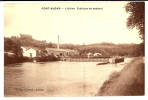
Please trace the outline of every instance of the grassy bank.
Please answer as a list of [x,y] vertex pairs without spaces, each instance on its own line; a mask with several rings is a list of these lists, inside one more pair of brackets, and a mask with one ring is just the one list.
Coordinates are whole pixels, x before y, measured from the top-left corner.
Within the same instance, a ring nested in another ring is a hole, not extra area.
[[121,72],[115,72],[111,74],[110,78],[106,81],[104,83],[96,95],[97,96],[133,96],[144,95],[145,77],[144,78],[145,72],[144,63],[144,59],[141,57],[137,58],[136,58],[124,67]]

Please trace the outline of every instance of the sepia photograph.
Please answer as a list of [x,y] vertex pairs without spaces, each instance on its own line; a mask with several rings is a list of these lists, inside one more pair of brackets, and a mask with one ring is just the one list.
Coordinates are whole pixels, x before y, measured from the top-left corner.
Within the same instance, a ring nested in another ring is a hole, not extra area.
[[112,96],[145,96],[145,2],[115,1],[102,2],[94,1],[80,2],[76,1],[70,2],[59,2],[49,1],[51,2],[19,3],[4,3],[4,67],[4,97],[89,97]]

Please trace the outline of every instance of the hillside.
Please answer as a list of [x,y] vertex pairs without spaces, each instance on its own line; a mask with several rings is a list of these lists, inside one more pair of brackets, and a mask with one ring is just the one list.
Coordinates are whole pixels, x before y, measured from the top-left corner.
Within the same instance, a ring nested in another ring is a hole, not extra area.
[[[101,53],[103,57],[104,56],[135,56],[139,56],[144,55],[144,45],[138,44],[121,44],[105,43],[97,43],[93,44],[84,45],[74,44],[60,44],[60,48],[65,49],[67,49],[78,50],[78,51],[80,54],[80,56],[86,56],[88,52],[95,53]],[[41,41],[33,39],[31,35],[21,34],[20,33],[20,37],[17,37],[13,36],[9,38],[7,37],[4,38],[4,50],[6,51],[10,51],[16,53],[20,51],[20,47],[23,46],[35,47],[40,49],[41,48],[55,48],[57,47],[56,43],[53,43],[45,41],[46,40]]]
[[89,52],[96,53],[94,52],[98,52],[100,53],[104,56],[135,56],[144,55],[143,52],[144,54],[143,46],[142,48],[141,44],[121,44],[105,43],[101,43],[99,44],[95,44],[85,45],[78,48],[78,51],[79,49],[80,53],[85,54]]
[[135,59],[126,66],[123,68],[121,72],[115,72],[111,74],[109,79],[106,81],[104,83],[98,92],[96,96],[129,96],[144,95],[145,81],[144,73],[145,73],[144,63],[144,59],[141,57]]

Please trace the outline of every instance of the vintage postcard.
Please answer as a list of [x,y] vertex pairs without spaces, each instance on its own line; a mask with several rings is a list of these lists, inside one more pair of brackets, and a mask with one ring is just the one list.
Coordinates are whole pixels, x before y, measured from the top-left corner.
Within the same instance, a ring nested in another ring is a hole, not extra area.
[[7,97],[88,97],[111,96],[145,96],[145,50],[144,52],[145,44],[145,2],[137,2],[117,1],[115,2],[111,1],[107,2],[103,1],[102,2],[94,1],[80,2],[76,1],[66,2],[67,1],[57,2],[52,1],[48,2],[38,2],[12,3],[10,2],[4,3],[4,76],[4,96]]

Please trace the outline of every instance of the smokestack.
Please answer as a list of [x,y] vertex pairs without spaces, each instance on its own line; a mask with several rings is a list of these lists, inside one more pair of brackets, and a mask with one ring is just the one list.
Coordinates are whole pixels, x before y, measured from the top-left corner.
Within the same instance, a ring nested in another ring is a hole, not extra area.
[[59,49],[59,34],[58,37],[57,49]]

